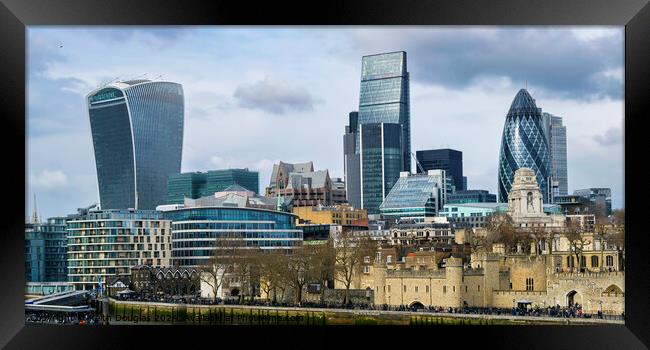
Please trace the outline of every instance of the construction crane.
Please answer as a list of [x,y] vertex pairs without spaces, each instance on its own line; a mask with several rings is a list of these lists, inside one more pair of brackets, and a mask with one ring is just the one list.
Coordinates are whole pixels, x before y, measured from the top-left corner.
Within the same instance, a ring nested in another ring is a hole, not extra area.
[[426,172],[418,160],[415,154],[416,153],[411,152],[411,154],[416,163],[417,166],[421,172],[421,173],[426,174]]

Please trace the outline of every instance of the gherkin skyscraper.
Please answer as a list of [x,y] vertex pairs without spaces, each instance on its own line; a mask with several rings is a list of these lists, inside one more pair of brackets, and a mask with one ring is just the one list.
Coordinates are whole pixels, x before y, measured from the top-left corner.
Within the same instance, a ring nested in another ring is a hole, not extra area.
[[507,202],[508,194],[512,187],[515,171],[520,168],[525,167],[533,170],[542,193],[544,203],[551,203],[551,192],[549,188],[550,166],[550,154],[548,142],[544,132],[544,128],[542,116],[533,99],[526,89],[521,89],[514,98],[507,115],[503,131],[499,161],[498,188],[499,202]]

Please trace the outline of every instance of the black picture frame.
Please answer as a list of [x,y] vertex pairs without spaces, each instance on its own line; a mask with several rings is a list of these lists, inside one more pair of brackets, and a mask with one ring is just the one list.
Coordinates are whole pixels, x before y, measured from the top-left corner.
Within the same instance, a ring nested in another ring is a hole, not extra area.
[[[644,178],[645,129],[650,91],[650,7],[647,0],[576,0],[572,1],[512,0],[473,1],[469,0],[427,1],[395,1],[375,0],[281,3],[270,1],[254,4],[249,2],[195,1],[74,0],[66,1],[27,0],[2,0],[0,7],[0,102],[3,127],[2,147],[5,166],[3,188],[8,194],[4,196],[3,231],[0,235],[1,291],[0,343],[10,348],[123,348],[170,346],[174,340],[184,347],[222,346],[265,347],[272,345],[284,347],[347,346],[353,341],[364,347],[413,346],[415,341],[426,346],[467,346],[470,342],[474,346],[559,349],[600,348],[643,349],[650,344],[649,326],[650,268],[646,254],[647,240],[642,224],[646,188]],[[26,25],[137,25],[304,25],[309,24],[358,25],[625,25],[625,31],[625,158],[625,206],[627,213],[625,326],[542,326],[512,327],[479,326],[386,328],[382,327],[313,327],[309,328],[279,327],[258,328],[241,326],[226,328],[163,326],[58,327],[54,326],[24,326],[24,230],[25,194],[21,175],[25,175],[25,111]]]

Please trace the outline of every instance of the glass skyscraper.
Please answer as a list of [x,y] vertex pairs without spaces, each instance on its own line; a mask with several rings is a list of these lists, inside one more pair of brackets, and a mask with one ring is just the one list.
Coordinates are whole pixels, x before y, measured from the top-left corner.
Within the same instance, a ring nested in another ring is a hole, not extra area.
[[407,57],[405,51],[362,56],[362,62],[359,109],[358,114],[358,124],[377,123],[393,123],[402,125],[401,137],[403,165],[400,170],[411,171],[410,124],[410,101],[409,74],[407,70]]
[[237,184],[244,188],[257,194],[259,190],[259,173],[255,171],[251,171],[247,168],[242,169],[233,169],[211,170],[207,172],[197,172],[174,174],[169,176],[167,183],[167,204],[182,204],[185,197],[195,199],[206,196],[213,196],[215,192],[220,192],[233,185]]
[[512,187],[515,171],[523,166],[533,170],[541,190],[544,203],[552,203],[552,194],[549,188],[550,167],[551,157],[548,142],[544,128],[542,116],[533,99],[526,89],[521,89],[515,97],[508,112],[503,130],[499,161],[498,190],[499,202],[507,202],[508,194]]
[[362,208],[370,214],[378,214],[380,205],[399,178],[403,163],[403,156],[401,143],[402,125],[393,123],[359,124],[361,149],[360,160],[361,167],[360,171]]
[[566,127],[562,125],[562,118],[542,111],[542,115],[544,122],[546,135],[550,150],[551,160],[550,167],[552,180],[557,181],[557,188],[553,188],[554,191],[553,196],[566,196],[568,193],[568,177],[567,154],[567,144]]
[[346,198],[349,204],[350,204],[356,208],[361,208],[360,174],[360,154],[355,151],[358,131],[358,112],[349,112],[349,125],[345,126],[344,143],[344,166],[345,182]]
[[[416,158],[425,172],[438,169],[445,170],[447,175],[452,179],[455,191],[465,190],[462,160],[462,153],[463,152],[451,149],[435,149],[433,150],[426,150],[416,151]],[[417,166],[417,173],[422,173],[421,169]]]
[[63,282],[67,281],[67,244],[66,219],[61,217],[50,218],[44,223],[32,222],[25,225],[25,282]]
[[409,74],[407,70],[406,52],[401,51],[364,56],[362,58],[359,110],[350,114],[344,137],[344,167],[348,203],[366,210],[371,214],[379,214],[379,206],[397,180],[400,171],[410,171],[410,114],[409,91]]
[[436,215],[440,206],[440,201],[441,189],[439,185],[440,177],[432,171],[430,173],[424,174],[410,175],[406,172],[402,172],[397,182],[390,191],[381,205],[380,210],[383,217],[394,219],[422,219],[425,217],[432,217]]
[[184,102],[182,85],[176,83],[145,80],[133,80],[112,83],[88,93],[87,98],[98,180],[100,205],[102,209],[155,209],[156,205],[165,204],[167,179],[169,175],[180,172],[182,152],[184,117]]

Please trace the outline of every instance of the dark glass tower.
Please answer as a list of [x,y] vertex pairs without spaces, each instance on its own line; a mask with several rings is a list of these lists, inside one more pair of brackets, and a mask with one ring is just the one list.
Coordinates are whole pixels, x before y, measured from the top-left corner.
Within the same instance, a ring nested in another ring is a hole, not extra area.
[[152,210],[158,205],[166,203],[167,176],[180,172],[182,151],[184,116],[184,105],[183,90],[180,84],[169,82],[157,82],[146,80],[132,80],[109,84],[88,94],[87,98],[98,180],[100,203],[102,209],[124,209],[131,208]]
[[355,152],[357,135],[358,135],[358,112],[349,112],[349,125],[345,126],[344,143],[344,167],[346,194],[346,198],[349,203],[356,208],[361,208],[360,174],[360,154]]
[[359,124],[361,152],[360,157],[360,169],[362,209],[366,209],[369,214],[379,214],[379,207],[399,178],[403,163],[401,141],[402,128],[400,124],[392,123]]
[[[461,151],[450,149],[436,149],[432,150],[428,150],[416,151],[416,158],[424,170],[424,171],[440,169],[445,170],[448,177],[451,177],[456,191],[466,190],[464,183],[462,155]],[[417,173],[422,173],[421,169],[417,166]]]
[[515,171],[520,168],[525,167],[533,170],[541,190],[544,203],[551,203],[551,192],[549,188],[550,166],[550,151],[544,128],[542,116],[533,99],[526,89],[521,89],[515,97],[507,114],[502,136],[499,163],[498,193],[500,202],[507,202],[508,194],[513,185]]

